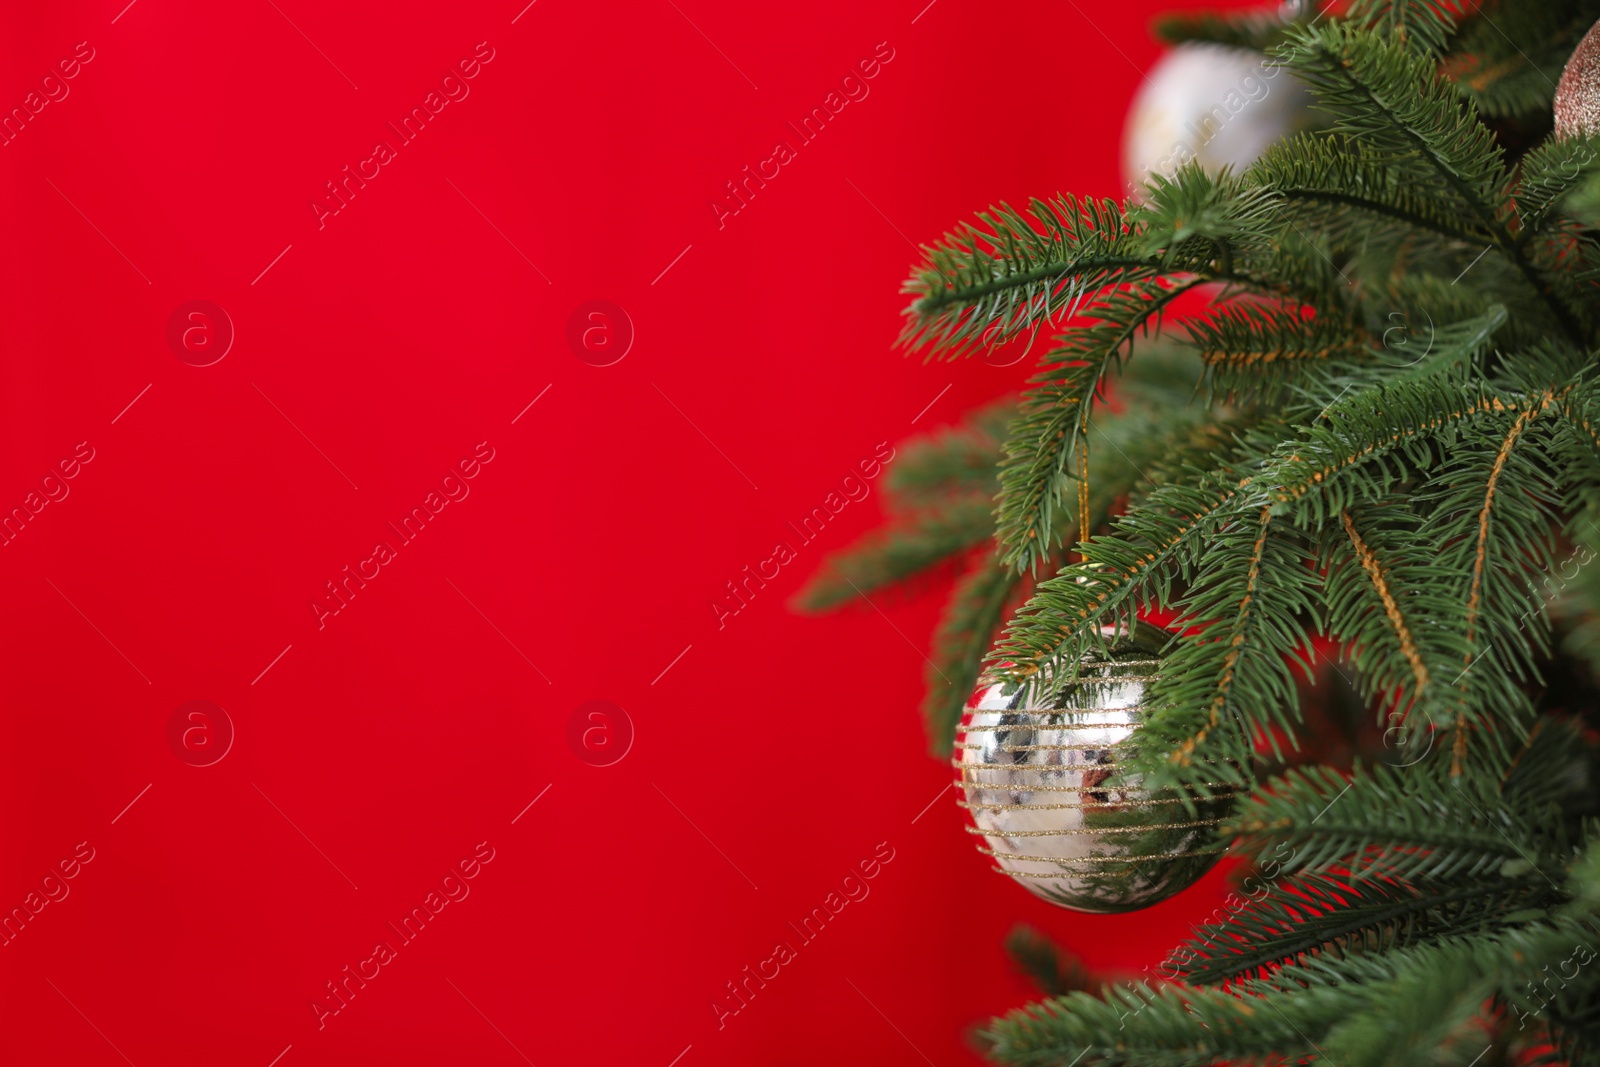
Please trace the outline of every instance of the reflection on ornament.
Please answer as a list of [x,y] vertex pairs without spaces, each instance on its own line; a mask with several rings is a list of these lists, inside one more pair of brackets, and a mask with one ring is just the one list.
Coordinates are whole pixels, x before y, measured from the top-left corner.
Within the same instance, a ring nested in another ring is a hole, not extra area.
[[1152,67],[1131,107],[1124,132],[1123,171],[1130,190],[1137,191],[1153,173],[1171,177],[1184,164],[1197,159],[1208,172],[1215,173],[1227,166],[1239,171],[1260,157],[1272,143],[1306,126],[1309,94],[1295,76],[1257,52],[1211,44],[1185,43],[1169,51]]
[[1554,133],[1559,139],[1570,136],[1600,134],[1600,22],[1596,22],[1583,38],[1568,61],[1558,84],[1554,98]]
[[1231,793],[1199,800],[1193,813],[1176,792],[1152,796],[1135,781],[1112,780],[1144,720],[1146,690],[1159,668],[1159,642],[1123,640],[1110,644],[1110,660],[1085,660],[1075,681],[1045,707],[1035,695],[1048,689],[1047,681],[1012,689],[1002,683],[979,688],[958,730],[956,765],[973,826],[968,830],[985,838],[979,850],[994,858],[999,869],[1040,897],[1065,907],[1088,912],[1127,912],[1159,902],[1192,884],[1215,864],[1223,848],[1212,833],[1231,805]]

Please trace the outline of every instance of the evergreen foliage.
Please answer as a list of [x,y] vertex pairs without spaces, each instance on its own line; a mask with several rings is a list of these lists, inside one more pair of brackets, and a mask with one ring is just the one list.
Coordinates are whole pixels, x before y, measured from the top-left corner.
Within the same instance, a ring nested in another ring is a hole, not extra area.
[[1078,959],[1058,946],[1039,930],[1027,924],[1016,924],[1006,938],[1005,949],[1019,970],[1034,982],[1041,992],[1051,996],[1059,996],[1078,991],[1099,992],[1106,983],[1091,971]]
[[[1553,85],[1577,41],[1600,16],[1600,0],[1355,0],[1278,15],[1181,16],[1162,21],[1161,35],[1265,50],[1309,86],[1326,125],[1281,142],[1243,173],[1212,176],[1191,165],[1126,203],[1063,196],[986,210],[932,244],[911,277],[903,345],[934,358],[959,358],[1018,337],[1058,333],[1003,428],[993,408],[964,430],[925,440],[896,469],[889,531],[842,556],[803,596],[819,609],[958,558],[966,567],[935,642],[926,714],[934,752],[947,753],[964,700],[980,676],[1066,684],[1109,627],[1157,614],[1172,632],[1139,745],[1122,771],[1193,798],[1221,785],[1244,795],[1221,834],[1258,865],[1224,915],[1175,951],[1163,980],[1108,986],[1063,979],[1055,949],[1032,935],[1013,935],[1010,951],[1052,997],[991,1023],[983,1045],[1001,1063],[1037,1065],[1600,1063],[1600,688],[1600,466],[1600,137],[1549,137]],[[1353,766],[1317,764],[1309,679],[1330,648],[1383,739]],[[1170,315],[1186,296],[1207,306],[1182,322]]]

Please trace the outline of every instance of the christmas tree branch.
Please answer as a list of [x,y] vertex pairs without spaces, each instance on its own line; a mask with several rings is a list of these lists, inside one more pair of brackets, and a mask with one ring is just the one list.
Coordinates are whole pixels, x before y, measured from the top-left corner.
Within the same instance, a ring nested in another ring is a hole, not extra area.
[[1192,984],[1213,985],[1256,975],[1276,966],[1291,966],[1311,958],[1343,958],[1352,954],[1384,952],[1468,930],[1495,931],[1511,915],[1561,900],[1540,878],[1490,879],[1455,884],[1367,879],[1359,882],[1319,873],[1285,878],[1256,890],[1222,922],[1205,925],[1173,957],[1177,977]]
[[1400,157],[1413,156],[1426,162],[1499,250],[1537,292],[1569,339],[1582,346],[1588,335],[1542,273],[1524,254],[1524,248],[1503,222],[1499,206],[1508,179],[1492,136],[1453,88],[1437,79],[1431,59],[1409,53],[1400,45],[1363,34],[1346,22],[1330,22],[1320,27],[1294,30],[1283,56],[1340,115],[1334,131],[1366,139]]
[[1158,277],[1110,295],[1105,303],[1089,310],[1100,320],[1065,337],[1065,344],[1045,357],[1045,362],[1061,366],[1041,374],[1046,383],[1025,395],[1021,410],[1010,429],[1000,476],[999,531],[1006,564],[1024,572],[1033,570],[1057,547],[1052,536],[1059,526],[1058,511],[1067,479],[1067,463],[1088,432],[1093,398],[1103,389],[1107,375],[1130,354],[1133,340],[1173,302],[1205,281],[1198,277],[1181,283]]

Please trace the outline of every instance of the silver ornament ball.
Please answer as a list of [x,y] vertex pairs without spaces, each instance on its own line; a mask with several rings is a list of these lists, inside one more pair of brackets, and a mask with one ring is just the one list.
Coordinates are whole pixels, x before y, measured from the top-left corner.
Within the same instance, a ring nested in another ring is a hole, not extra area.
[[978,850],[992,857],[1000,870],[1041,898],[1070,909],[1100,913],[1126,912],[1152,905],[1193,884],[1213,866],[1223,850],[1212,834],[1232,803],[1228,792],[1197,800],[1193,813],[1179,794],[1150,795],[1137,780],[1114,779],[1144,723],[1148,686],[1160,670],[1159,643],[1143,632],[1136,641],[1127,637],[1110,642],[1108,659],[1089,659],[1053,701],[1039,699],[1049,688],[1048,678],[1025,685],[998,683],[978,689],[958,728],[955,764],[973,826],[968,830],[984,839]]

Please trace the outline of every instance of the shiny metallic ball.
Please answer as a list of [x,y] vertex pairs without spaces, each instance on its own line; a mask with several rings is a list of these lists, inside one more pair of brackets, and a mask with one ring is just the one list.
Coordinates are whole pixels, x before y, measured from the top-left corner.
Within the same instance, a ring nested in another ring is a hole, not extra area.
[[967,828],[985,840],[978,850],[993,857],[999,869],[1042,898],[1073,910],[1103,913],[1131,911],[1157,903],[1194,883],[1215,864],[1223,849],[1213,832],[1232,804],[1230,794],[1197,800],[1198,812],[1191,812],[1177,793],[1152,796],[1135,781],[1110,783],[1143,724],[1147,688],[1159,672],[1158,644],[1143,636],[1137,645],[1127,638],[1110,644],[1110,658],[1085,660],[1077,679],[1045,706],[1035,695],[1049,690],[1047,681],[1022,686],[995,684],[980,688],[968,706],[957,735],[955,766],[974,826]]

